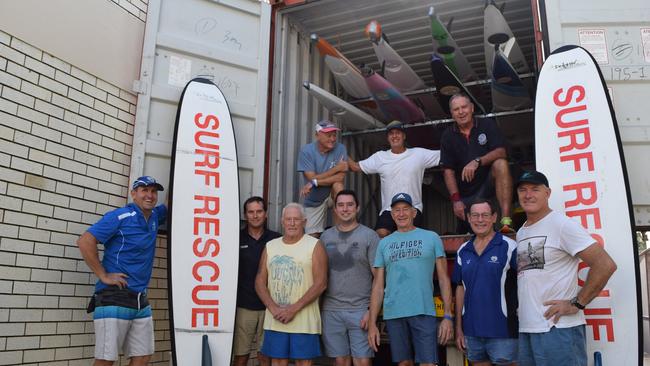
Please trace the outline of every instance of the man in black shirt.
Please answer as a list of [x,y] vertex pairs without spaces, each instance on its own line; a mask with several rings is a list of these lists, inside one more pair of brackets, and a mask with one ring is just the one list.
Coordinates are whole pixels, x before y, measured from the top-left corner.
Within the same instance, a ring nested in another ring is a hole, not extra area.
[[254,340],[256,341],[259,364],[263,366],[270,366],[270,359],[259,352],[262,342],[265,307],[257,295],[255,289],[255,280],[261,256],[267,242],[282,235],[265,227],[267,216],[266,203],[262,197],[254,196],[246,200],[243,207],[246,221],[246,225],[240,232],[239,267],[239,276],[237,296],[237,310],[235,322],[234,343],[234,365],[243,366],[247,364]]
[[501,209],[501,232],[512,233],[512,221],[510,217],[512,200],[512,180],[508,165],[504,139],[494,120],[486,118],[477,118],[473,117],[474,105],[465,94],[455,94],[449,101],[451,114],[456,123],[446,129],[441,138],[441,159],[440,163],[444,168],[444,179],[453,204],[453,211],[459,222],[457,230],[459,234],[471,231],[465,219],[465,208],[470,201],[480,198],[489,199],[495,196]]

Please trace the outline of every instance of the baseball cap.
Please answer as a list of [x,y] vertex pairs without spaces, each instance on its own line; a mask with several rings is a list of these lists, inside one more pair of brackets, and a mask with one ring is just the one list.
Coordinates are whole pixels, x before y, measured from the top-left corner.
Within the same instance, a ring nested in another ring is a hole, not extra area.
[[164,189],[162,185],[156,182],[155,178],[154,178],[150,176],[143,176],[138,178],[134,181],[132,185],[132,189],[135,189],[139,187],[155,186],[156,187],[158,191],[163,191]]
[[410,195],[406,193],[397,193],[399,194],[394,195],[391,201],[391,207],[400,202],[404,202],[407,203],[412,206],[412,199]]
[[327,120],[322,120],[316,124],[316,133],[320,132],[327,133],[333,131],[338,131],[340,130],[336,125],[331,122]]
[[537,185],[542,184],[549,188],[549,183],[547,177],[543,173],[536,171],[525,171],[520,177],[517,183],[517,187],[524,183],[531,183]]
[[403,123],[397,120],[392,120],[386,127],[386,131],[387,133],[394,129],[398,129],[402,131],[404,131],[404,128]]

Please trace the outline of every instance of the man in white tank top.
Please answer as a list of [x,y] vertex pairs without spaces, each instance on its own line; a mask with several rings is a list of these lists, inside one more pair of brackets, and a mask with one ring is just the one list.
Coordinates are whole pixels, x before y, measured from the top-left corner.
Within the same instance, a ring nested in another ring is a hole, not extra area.
[[295,359],[295,366],[310,366],[313,359],[321,355],[320,346],[321,322],[318,299],[327,286],[327,255],[320,241],[312,236],[305,234],[306,219],[303,207],[296,203],[290,203],[283,209],[282,218],[283,236],[268,242],[261,258],[255,284],[256,292],[266,307],[264,323],[264,339],[262,347],[262,353],[272,358],[272,365],[277,366],[288,365],[289,359]]

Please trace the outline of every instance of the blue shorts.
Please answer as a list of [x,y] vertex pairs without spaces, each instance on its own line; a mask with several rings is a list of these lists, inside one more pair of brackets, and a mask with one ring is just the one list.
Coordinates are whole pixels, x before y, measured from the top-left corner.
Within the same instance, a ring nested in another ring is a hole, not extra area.
[[488,361],[497,365],[506,365],[516,362],[518,349],[518,338],[493,338],[466,336],[465,339],[467,347],[467,357],[470,362],[484,362]]
[[[438,363],[437,348],[437,321],[434,316],[426,315],[418,315],[416,316],[406,317],[386,320],[386,325],[390,342],[391,356],[393,362],[399,362],[407,360],[414,360],[418,363]],[[415,352],[415,359],[413,356],[412,348]]]
[[336,357],[351,356],[355,358],[372,358],[374,354],[368,343],[367,331],[361,328],[360,323],[367,310],[363,309],[361,310],[324,310],[321,315],[322,319],[322,337],[326,355],[329,357]]
[[547,366],[558,365],[587,366],[587,361],[585,331],[585,326],[581,325],[576,327],[564,328],[560,328],[552,327],[548,332],[542,333],[519,333],[519,353],[518,360],[520,366]]
[[312,359],[321,356],[320,343],[319,334],[289,333],[268,330],[264,330],[264,339],[261,352],[269,357],[279,359]]

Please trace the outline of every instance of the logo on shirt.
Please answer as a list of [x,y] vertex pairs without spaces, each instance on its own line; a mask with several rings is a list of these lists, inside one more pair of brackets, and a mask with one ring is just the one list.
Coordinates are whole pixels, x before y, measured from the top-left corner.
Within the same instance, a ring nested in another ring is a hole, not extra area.
[[478,141],[479,145],[485,145],[487,142],[487,137],[485,133],[481,133],[478,137]]
[[534,237],[526,238],[518,242],[517,253],[518,272],[520,272],[532,269],[543,269],[545,264],[544,251],[545,244],[547,237],[543,236],[544,237]]
[[468,265],[471,263],[471,259],[467,259],[466,262],[467,266]]
[[491,256],[490,261],[492,263],[498,263],[498,257],[496,256]]

